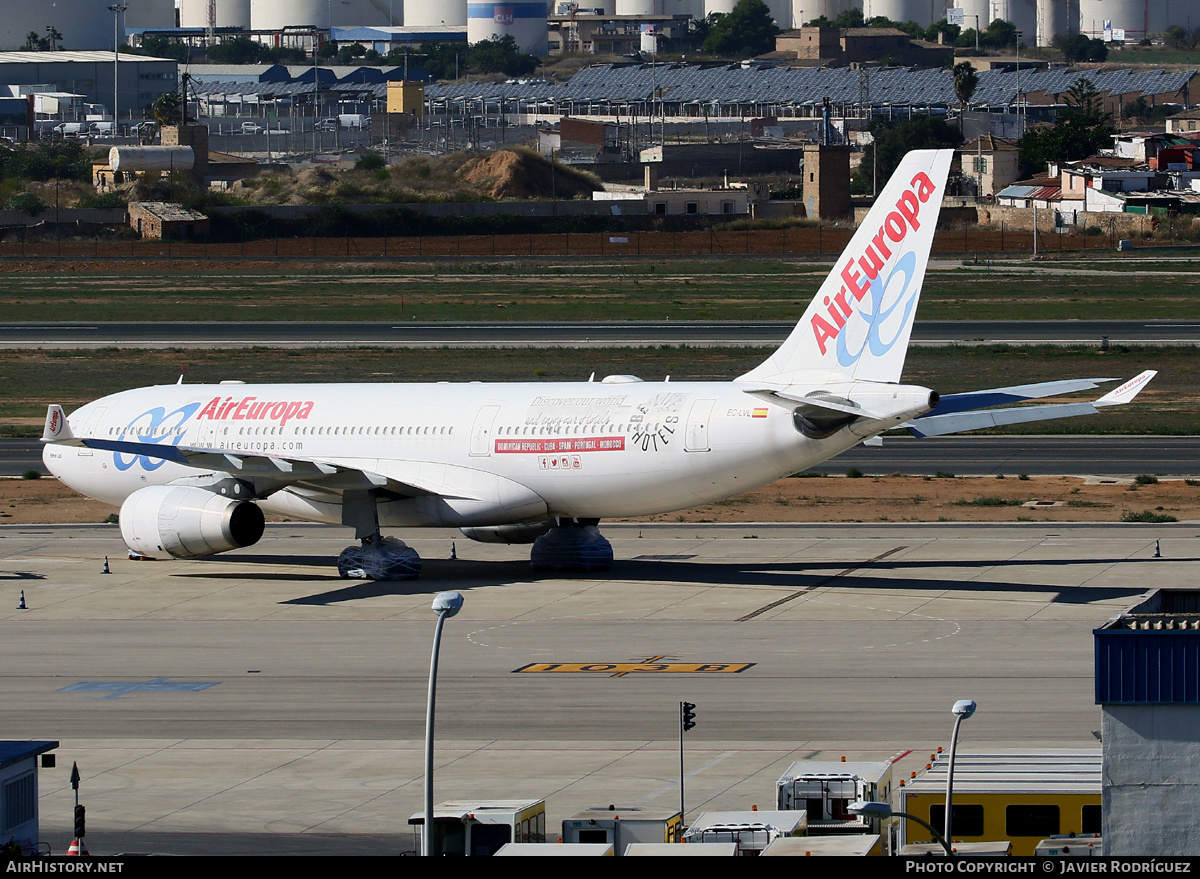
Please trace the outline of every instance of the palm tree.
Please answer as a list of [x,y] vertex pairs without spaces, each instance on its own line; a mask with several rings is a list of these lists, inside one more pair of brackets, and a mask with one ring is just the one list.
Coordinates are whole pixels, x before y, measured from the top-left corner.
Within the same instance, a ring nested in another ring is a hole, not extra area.
[[977,74],[970,62],[964,61],[954,66],[952,70],[955,93],[960,103],[960,134],[963,134],[963,115],[978,85],[979,79]]

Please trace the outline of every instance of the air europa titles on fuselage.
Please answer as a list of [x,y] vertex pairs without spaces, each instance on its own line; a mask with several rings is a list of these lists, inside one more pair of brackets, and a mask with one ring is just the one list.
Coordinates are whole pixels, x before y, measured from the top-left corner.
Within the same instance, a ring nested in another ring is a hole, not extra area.
[[[848,320],[857,314],[872,323],[887,315],[879,310],[880,302],[874,302],[874,313],[863,313],[861,302],[869,291],[875,288],[882,271],[903,242],[909,231],[921,228],[918,219],[921,208],[938,189],[923,171],[913,177],[909,188],[902,192],[893,210],[887,215],[861,256],[856,261],[852,254],[840,272],[843,285],[838,293],[831,298],[826,296],[823,301],[828,319],[820,313],[812,315],[811,325],[822,355],[826,354],[826,343],[838,337]],[[883,290],[878,290],[875,298],[881,298]]]
[[239,399],[214,397],[198,414],[196,420],[267,420],[278,421],[280,426],[284,426],[291,419],[304,420],[308,418],[314,406],[314,401],[261,401],[252,396]]

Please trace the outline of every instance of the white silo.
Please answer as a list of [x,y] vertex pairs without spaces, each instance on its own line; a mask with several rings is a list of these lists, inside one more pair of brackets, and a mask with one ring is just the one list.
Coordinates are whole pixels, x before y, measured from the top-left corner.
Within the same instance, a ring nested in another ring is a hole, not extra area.
[[[704,7],[706,16],[716,13],[723,14],[730,14],[736,4],[737,0],[706,0]],[[646,0],[625,0],[625,2],[646,2]],[[618,0],[618,13],[621,6],[622,0]]]
[[[385,0],[251,0],[251,22],[254,30],[278,30],[290,26],[312,25],[322,30],[327,30],[331,27],[386,26],[391,11],[399,18],[399,0],[392,4]],[[434,24],[446,18],[456,4],[427,4],[439,6],[441,12]],[[463,19],[458,25],[465,25],[465,1],[463,7]],[[389,10],[389,5],[395,6],[395,10]],[[218,0],[218,15],[221,8]]]
[[792,12],[792,0],[764,0],[774,20],[776,26],[784,30],[788,30],[794,27]]
[[467,0],[416,0],[404,0],[404,26],[409,27],[435,28],[444,27],[463,27],[467,25]]
[[853,8],[863,11],[863,0],[792,0],[792,27],[797,28],[808,22],[823,16],[832,22],[837,16]]
[[513,37],[520,51],[540,57],[548,54],[547,4],[542,2],[503,3],[473,2],[468,6],[467,31],[467,42],[473,44],[494,38]]
[[[215,10],[216,16],[215,27],[240,27],[249,30],[251,21],[251,0],[217,0]],[[180,27],[203,28],[208,27],[208,0],[180,0]]]
[[[865,0],[864,17],[868,20],[878,17],[884,17],[896,22],[912,21],[925,28],[944,16],[944,0]],[[939,14],[934,17],[935,8]]]
[[[113,50],[114,22],[113,13],[107,10],[107,4],[94,0],[57,0],[52,4],[27,2],[6,4],[4,14],[0,19],[0,51],[24,49],[28,34],[32,32],[44,38],[47,34],[46,27],[52,27],[63,36],[56,42],[56,47],[68,50]],[[123,23],[118,22],[118,27],[123,29]]]
[[1146,36],[1152,5],[1148,0],[1080,0],[1080,33],[1093,38],[1105,38],[1105,22],[1111,23],[1112,29],[1125,31],[1126,38],[1134,41],[1142,39]]
[[992,16],[992,0],[955,0],[953,7],[963,10],[964,17],[962,30],[974,30],[978,27],[980,31],[984,30],[989,26]]
[[1002,19],[1011,22],[1021,34],[1020,41],[1027,45],[1034,45],[1037,37],[1037,0],[992,0],[992,19]]
[[[341,0],[342,9],[340,15],[335,12],[335,25],[375,27],[390,25],[390,16],[401,17],[401,0]],[[340,5],[335,0],[334,7]]]
[[137,28],[148,28],[159,29],[175,27],[175,5],[174,0],[129,0],[126,4],[125,21],[125,27],[130,29]]
[[1191,31],[1200,26],[1200,0],[1162,0],[1162,2],[1149,3],[1148,22],[1150,34],[1160,34],[1165,31],[1168,26],[1177,25]]
[[286,27],[303,26],[311,26],[325,30],[329,29],[331,16],[335,24],[339,23],[337,12],[333,7],[340,7],[340,3],[327,4],[326,0],[251,0],[251,22],[254,30],[278,31]]
[[1055,38],[1077,35],[1079,31],[1079,0],[1037,0],[1037,46],[1050,46]]

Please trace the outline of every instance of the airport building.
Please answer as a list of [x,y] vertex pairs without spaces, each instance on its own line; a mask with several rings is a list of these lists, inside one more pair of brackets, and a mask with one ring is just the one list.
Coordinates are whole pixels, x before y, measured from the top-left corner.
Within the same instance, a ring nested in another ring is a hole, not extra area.
[[1105,855],[1191,856],[1200,850],[1200,831],[1195,820],[1200,800],[1200,591],[1163,589],[1094,631],[1096,701],[1101,707],[1101,735],[1103,747],[1103,830]]

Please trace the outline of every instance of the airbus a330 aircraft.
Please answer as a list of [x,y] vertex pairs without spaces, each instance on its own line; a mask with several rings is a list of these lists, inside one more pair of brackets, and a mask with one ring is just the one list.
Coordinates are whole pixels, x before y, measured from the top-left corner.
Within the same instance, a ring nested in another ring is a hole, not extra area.
[[584,383],[274,384],[165,385],[126,391],[87,404],[68,416],[55,404],[46,413],[44,460],[50,472],[83,494],[120,506],[120,527],[125,543],[137,554],[193,558],[255,544],[264,533],[264,512],[354,527],[358,541],[338,558],[341,574],[386,579],[417,576],[421,563],[414,550],[379,533],[382,527],[454,526],[481,542],[531,543],[534,566],[559,569],[602,569],[612,564],[612,548],[596,528],[600,519],[665,512],[716,501],[806,469],[897,426],[925,436],[1081,414],[1130,401],[1156,373],[1144,372],[1095,401],[989,409],[985,407],[1095,388],[1103,379],[1064,380],[942,397],[931,389],[899,383],[953,151],[915,151],[905,157],[786,342],[762,364],[730,382],[648,382],[622,374]]

